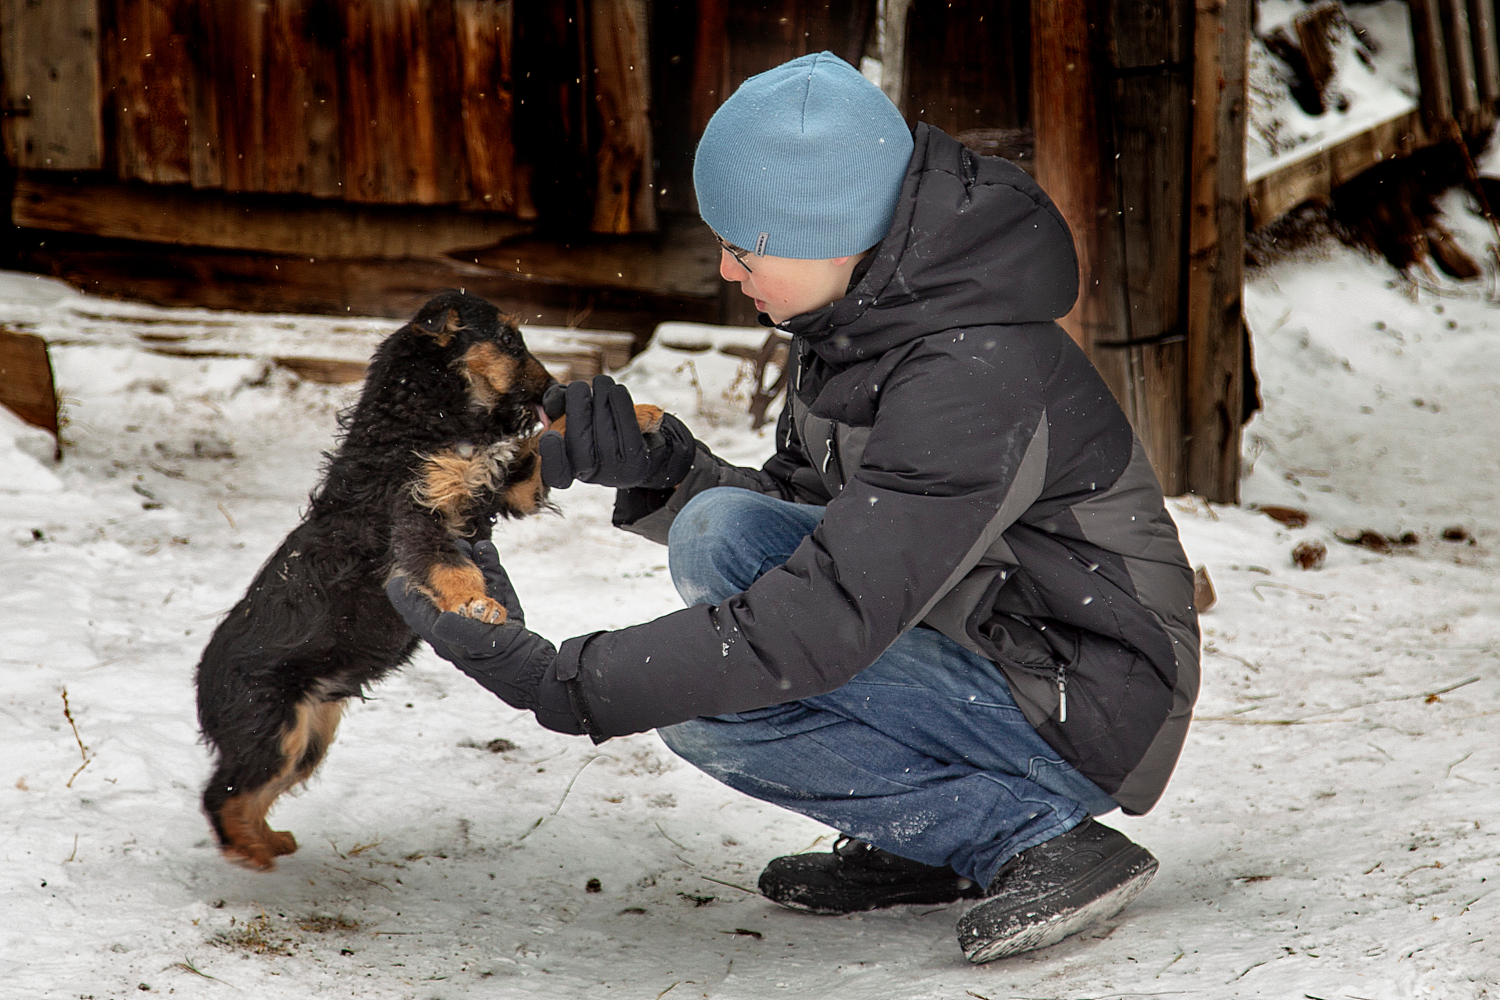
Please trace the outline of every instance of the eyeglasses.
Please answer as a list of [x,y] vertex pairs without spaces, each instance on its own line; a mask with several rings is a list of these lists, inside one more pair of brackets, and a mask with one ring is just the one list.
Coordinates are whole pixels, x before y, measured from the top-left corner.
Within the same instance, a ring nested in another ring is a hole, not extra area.
[[711,234],[723,251],[729,253],[747,273],[754,273],[747,263],[747,259],[752,252],[728,242],[710,229]]

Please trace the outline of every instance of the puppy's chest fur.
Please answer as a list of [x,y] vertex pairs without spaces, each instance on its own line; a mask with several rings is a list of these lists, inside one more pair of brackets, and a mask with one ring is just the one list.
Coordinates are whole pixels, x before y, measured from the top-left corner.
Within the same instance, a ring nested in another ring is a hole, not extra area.
[[425,456],[409,487],[412,498],[419,506],[441,517],[445,528],[456,534],[465,534],[474,527],[468,523],[475,519],[487,519],[504,514],[531,514],[542,502],[539,490],[527,496],[524,487],[536,462],[536,450],[531,438],[509,436],[485,443],[464,440]]

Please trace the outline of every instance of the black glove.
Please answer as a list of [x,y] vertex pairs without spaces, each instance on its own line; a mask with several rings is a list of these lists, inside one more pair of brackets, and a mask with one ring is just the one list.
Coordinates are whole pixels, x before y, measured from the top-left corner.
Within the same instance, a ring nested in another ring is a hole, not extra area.
[[500,562],[495,545],[485,540],[472,546],[461,539],[454,544],[482,570],[488,594],[506,608],[508,618],[504,624],[492,625],[451,612],[440,613],[434,604],[403,577],[393,578],[386,587],[387,598],[409,626],[441,655],[513,707],[534,712],[540,725],[555,731],[578,735],[586,732],[576,714],[567,685],[556,677],[556,649],[547,639],[524,628],[524,614],[516,594]]
[[550,387],[543,396],[543,407],[550,420],[566,415],[565,434],[547,430],[540,439],[541,479],[550,488],[566,489],[576,480],[617,488],[667,489],[680,483],[691,469],[697,446],[686,426],[672,414],[665,414],[658,430],[643,435],[638,425],[629,391],[606,375],[597,375],[591,383],[580,381]]

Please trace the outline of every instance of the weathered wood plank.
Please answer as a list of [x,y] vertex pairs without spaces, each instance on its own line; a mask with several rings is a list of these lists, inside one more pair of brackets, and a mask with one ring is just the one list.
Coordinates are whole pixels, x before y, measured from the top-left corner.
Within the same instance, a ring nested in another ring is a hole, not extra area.
[[1474,42],[1477,83],[1481,102],[1493,108],[1496,102],[1500,100],[1500,41],[1497,37],[1496,13],[1494,0],[1468,0],[1468,11],[1469,23]]
[[711,299],[528,281],[488,269],[435,258],[396,261],[344,260],[172,248],[156,252],[142,244],[81,248],[60,237],[18,252],[19,267],[53,275],[91,293],[159,304],[269,312],[298,312],[409,317],[440,287],[461,287],[486,298],[527,323],[632,332],[641,347],[659,322],[670,319],[715,323],[718,303]]
[[1320,0],[1316,4],[1294,18],[1293,26],[1297,36],[1300,50],[1310,77],[1309,83],[1316,90],[1321,104],[1323,91],[1335,71],[1331,41],[1331,33],[1334,26],[1343,16],[1342,4],[1337,0]]
[[465,202],[470,209],[511,212],[517,207],[516,191],[512,67],[513,13],[511,0],[455,0],[454,11],[457,46],[463,75],[461,109],[468,175],[468,187]]
[[1246,191],[1249,228],[1258,229],[1305,201],[1327,197],[1334,188],[1352,179],[1371,167],[1392,158],[1406,155],[1435,141],[1423,126],[1421,112],[1413,111],[1395,117],[1343,142],[1298,160],[1272,173],[1249,182]]
[[956,0],[952,3],[916,3],[907,19],[905,106],[913,118],[923,120],[953,135],[972,129],[1017,129],[1029,124],[1030,106],[1029,60],[1030,0]]
[[1428,122],[1434,124],[1453,119],[1453,106],[1448,65],[1438,0],[1408,0],[1414,47],[1414,56],[1418,73],[1421,109]]
[[656,227],[650,112],[651,101],[645,0],[591,0],[590,13],[593,95],[599,122],[594,208],[591,228],[594,232],[618,234],[653,231]]
[[517,238],[489,248],[455,256],[462,260],[529,279],[584,285],[635,289],[708,298],[715,297],[722,283],[718,273],[719,252],[706,227],[695,216],[664,217],[659,233],[621,238],[586,236],[561,242],[538,236]]
[[219,188],[223,182],[222,159],[225,147],[221,132],[219,118],[218,93],[213,81],[214,61],[210,28],[202,8],[198,7],[185,26],[192,65],[193,79],[190,87],[189,144],[190,182],[196,188]]
[[25,422],[51,432],[56,442],[54,457],[61,458],[61,442],[59,436],[58,405],[52,368],[45,339],[37,335],[0,329],[0,404],[9,408]]
[[694,43],[691,108],[691,126],[694,135],[701,135],[709,119],[730,93],[729,70],[728,0],[697,0],[697,30]]
[[266,18],[265,64],[263,73],[267,127],[264,131],[265,191],[335,197],[341,193],[340,148],[338,138],[338,87],[336,26],[326,23],[330,13],[315,0],[265,0]]
[[350,0],[341,7],[344,22],[343,89],[345,104],[342,153],[346,199],[365,202],[432,204],[462,199],[461,179],[453,170],[463,162],[461,128],[455,136],[460,145],[447,149],[447,130],[439,128],[438,107],[451,94],[457,109],[456,88],[448,78],[458,67],[434,57],[434,47],[453,38],[452,0],[424,4],[421,0]]
[[1101,9],[1094,13],[1095,18],[1104,16],[1111,29],[1103,47],[1108,55],[1110,65],[1117,69],[1136,69],[1185,63],[1191,56],[1191,21],[1183,16],[1181,0],[1102,0]]
[[515,41],[513,49],[518,192],[531,200],[517,209],[524,219],[527,211],[563,229],[587,229],[592,216],[592,194],[595,172],[590,143],[590,124],[582,80],[590,75],[583,59],[587,48],[585,0],[552,0],[519,4],[514,11]]
[[123,179],[162,183],[181,183],[190,179],[189,146],[192,69],[181,25],[189,13],[185,0],[111,0],[103,5],[107,86],[116,173]]
[[[649,29],[654,131],[652,138],[654,152],[657,212],[696,214],[697,207],[690,175],[697,139],[716,102],[724,65],[723,52],[727,40],[723,28],[722,14],[726,6],[725,0],[653,0],[649,8]],[[712,73],[699,64],[697,47],[705,30],[698,14],[710,6],[720,11],[717,39],[715,69]],[[695,124],[695,115],[702,113],[704,122]]]
[[1244,331],[1242,313],[1245,185],[1244,181],[1247,51],[1251,0],[1195,0],[1192,133],[1191,137],[1185,370],[1185,448],[1183,488],[1217,502],[1238,503],[1241,429],[1244,419]]
[[104,166],[104,147],[99,59],[99,22],[96,0],[49,0],[45,5],[31,0],[0,0],[0,72],[3,76],[4,101],[3,133],[8,159],[13,166],[38,169],[95,170]]
[[210,86],[215,91],[219,148],[219,171],[222,188],[232,192],[260,192],[266,190],[266,94],[266,5],[262,3],[217,3],[199,5],[206,46],[206,72],[199,79],[199,86]]
[[1099,88],[1094,76],[1095,58],[1090,30],[1090,4],[1085,0],[1032,0],[1032,119],[1036,133],[1036,176],[1070,226],[1079,256],[1080,292],[1079,302],[1059,323],[1090,356],[1123,406],[1132,391],[1123,352],[1094,350],[1095,341],[1122,339],[1130,328],[1123,291],[1121,238],[1112,170],[1104,168],[1114,154],[1100,128]]
[[220,191],[81,180],[77,182],[23,172],[17,179],[11,208],[17,226],[180,245],[203,246],[317,257],[396,259],[433,256],[461,249],[491,245],[525,232],[528,226],[507,216],[432,207],[368,206],[319,199],[278,196],[232,195]]
[[1475,68],[1474,53],[1466,0],[1436,0],[1440,10],[1444,34],[1444,45],[1448,58],[1449,80],[1454,112],[1465,125],[1469,126],[1479,111],[1479,92]]
[[907,65],[906,42],[908,35],[908,20],[915,0],[878,0],[884,29],[879,55],[882,65],[882,89],[904,115],[908,115],[907,100]]
[[1185,371],[1183,349],[1184,213],[1187,191],[1185,180],[1190,123],[1188,83],[1179,71],[1125,76],[1115,80],[1113,108],[1117,185],[1123,245],[1123,277],[1128,304],[1129,328],[1122,341],[1140,346],[1120,347],[1096,341],[1096,346],[1126,351],[1133,376],[1131,418],[1163,485],[1171,493],[1179,492],[1183,460]]

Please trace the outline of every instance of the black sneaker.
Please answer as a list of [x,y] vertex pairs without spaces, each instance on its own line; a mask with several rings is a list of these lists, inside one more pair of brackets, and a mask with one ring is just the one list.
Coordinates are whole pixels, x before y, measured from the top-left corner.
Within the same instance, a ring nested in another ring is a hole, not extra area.
[[833,915],[908,904],[940,904],[984,895],[978,884],[957,875],[951,868],[929,866],[874,847],[847,836],[836,841],[832,853],[788,856],[773,859],[765,868],[757,884],[762,895],[778,904],[812,913]]
[[981,963],[1049,946],[1119,912],[1143,890],[1157,871],[1158,862],[1149,852],[1116,831],[1087,818],[1070,831],[1024,851],[996,876],[986,893],[986,899],[967,912],[958,922],[958,942],[970,962]]

